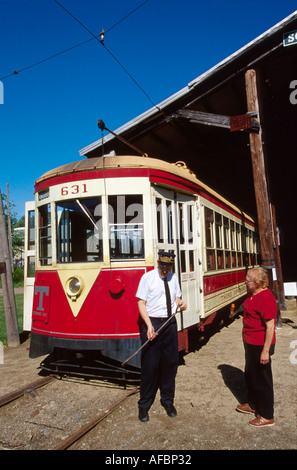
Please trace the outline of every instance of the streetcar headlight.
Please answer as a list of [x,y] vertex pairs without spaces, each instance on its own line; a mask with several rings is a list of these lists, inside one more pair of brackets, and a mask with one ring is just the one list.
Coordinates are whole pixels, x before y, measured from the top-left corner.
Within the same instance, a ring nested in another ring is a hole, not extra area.
[[74,277],[69,278],[66,284],[66,290],[68,295],[72,298],[77,298],[81,293],[83,289],[83,283],[81,279],[77,276],[72,276]]

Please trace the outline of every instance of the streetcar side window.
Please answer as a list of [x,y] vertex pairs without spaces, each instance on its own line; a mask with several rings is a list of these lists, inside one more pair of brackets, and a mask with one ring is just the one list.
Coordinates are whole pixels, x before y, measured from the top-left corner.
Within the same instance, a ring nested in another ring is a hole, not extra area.
[[235,223],[234,221],[230,221],[231,231],[231,244],[232,256],[231,254],[232,266],[233,268],[237,266],[236,246],[236,236],[235,227]]
[[205,206],[205,232],[206,246],[207,266],[207,270],[214,270],[216,269],[216,265],[214,245],[214,224],[213,211]]
[[[29,251],[30,250],[35,250],[35,210],[31,210],[29,212],[28,210],[27,226],[26,228],[27,232],[27,245],[26,249]],[[35,256],[27,256],[27,270],[26,274],[28,278],[31,277],[35,278]]]
[[142,195],[115,195],[108,197],[109,236],[110,246],[110,255],[112,260],[135,259],[144,259],[144,234],[143,211],[143,202]]
[[224,269],[224,261],[223,242],[223,238],[222,219],[222,215],[218,213],[215,212],[215,224],[216,240],[216,244],[217,252],[216,250],[217,260],[217,269]]
[[229,218],[225,217],[223,217],[224,231],[224,238],[225,258],[225,266],[226,268],[230,268],[231,266],[231,261],[230,242],[230,222]]
[[241,225],[237,223],[236,224],[236,229],[237,247],[237,263],[238,267],[241,267],[242,265],[242,242],[241,229]]
[[47,266],[52,264],[52,241],[51,218],[51,208],[50,204],[46,204],[39,207],[38,211],[39,221],[39,260],[41,266]]
[[102,220],[101,201],[100,197],[94,198],[79,199],[60,202],[56,204],[57,245],[57,263],[63,263],[86,262],[98,262],[103,260]]

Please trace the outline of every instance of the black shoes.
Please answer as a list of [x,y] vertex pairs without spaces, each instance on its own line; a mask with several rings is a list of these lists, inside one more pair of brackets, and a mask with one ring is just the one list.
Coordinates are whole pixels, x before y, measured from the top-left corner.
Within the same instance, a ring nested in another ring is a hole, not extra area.
[[141,422],[147,422],[149,421],[149,417],[148,412],[146,409],[139,408],[139,413],[138,417]]
[[168,406],[162,405],[165,409],[167,413],[168,416],[172,418],[177,416],[177,412],[174,406],[172,404],[170,405],[166,405]]
[[[149,417],[148,410],[141,408],[139,408],[139,413],[138,417],[141,422],[147,422],[149,421]],[[168,416],[172,418],[177,416],[177,412],[174,406],[171,403],[171,405],[164,406],[166,405],[162,405],[165,409]]]

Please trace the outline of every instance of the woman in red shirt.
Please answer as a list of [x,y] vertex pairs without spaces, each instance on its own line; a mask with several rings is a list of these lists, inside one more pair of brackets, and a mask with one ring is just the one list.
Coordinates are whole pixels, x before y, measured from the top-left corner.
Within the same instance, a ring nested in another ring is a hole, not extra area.
[[274,352],[275,344],[275,322],[277,314],[277,306],[275,298],[268,288],[269,283],[267,272],[262,268],[253,268],[247,271],[246,282],[251,295],[244,302],[243,328],[242,333],[245,351],[245,376],[248,393],[248,403],[237,406],[236,410],[245,413],[255,413],[257,417],[248,423],[253,427],[274,426],[274,404],[273,381],[271,365],[271,356]]

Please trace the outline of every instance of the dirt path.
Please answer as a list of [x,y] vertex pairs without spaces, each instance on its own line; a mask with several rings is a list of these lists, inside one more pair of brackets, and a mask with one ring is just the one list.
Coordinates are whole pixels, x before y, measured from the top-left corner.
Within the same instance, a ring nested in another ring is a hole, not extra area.
[[[176,405],[179,415],[174,419],[167,417],[157,398],[150,412],[150,422],[140,423],[137,417],[137,406],[138,394],[133,396],[84,438],[73,446],[73,449],[90,450],[156,450],[164,452],[171,450],[254,450],[297,449],[297,410],[296,397],[297,375],[297,322],[296,299],[287,303],[289,310],[282,312],[283,326],[277,333],[277,346],[273,362],[273,369],[275,389],[275,414],[276,426],[272,428],[254,429],[247,424],[251,416],[235,412],[235,406],[245,398],[244,375],[243,377],[244,361],[243,348],[241,339],[242,317],[237,318],[229,326],[222,329],[209,339],[201,342],[202,347],[184,357],[184,363],[179,367],[176,386]],[[0,365],[0,396],[8,392],[38,378],[40,359],[34,360],[28,358],[28,342],[15,349],[4,349],[4,364]],[[51,397],[52,426],[59,417],[59,406],[73,406],[77,415],[83,411],[80,407],[85,407],[88,393],[94,397],[94,389],[86,386],[79,391],[74,384],[70,389],[64,404],[55,396]],[[19,428],[24,432],[27,425],[20,415]],[[80,402],[78,393],[83,393],[85,399]],[[97,399],[100,404],[100,390]]]

